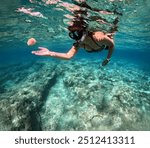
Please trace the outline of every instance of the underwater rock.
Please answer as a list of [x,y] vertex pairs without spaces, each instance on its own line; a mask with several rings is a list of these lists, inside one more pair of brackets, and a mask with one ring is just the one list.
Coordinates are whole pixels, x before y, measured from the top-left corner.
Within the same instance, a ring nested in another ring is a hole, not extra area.
[[[148,92],[141,93],[141,90],[145,90],[147,86],[142,85],[146,83],[143,77],[142,71],[140,71],[137,69],[132,70],[132,66],[126,66],[126,69],[118,65],[122,65],[122,63],[112,64],[110,67],[102,69],[97,69],[96,66],[99,62],[94,62],[92,63],[85,60],[82,60],[77,62],[73,61],[65,63],[59,64],[62,66],[58,66],[57,72],[60,72],[59,77],[59,82],[52,88],[45,104],[41,112],[42,120],[42,125],[44,130],[139,130],[139,125],[141,130],[146,130],[150,129],[148,124],[149,119],[144,117],[149,113],[149,109],[145,106],[148,105],[142,99],[149,101],[149,96]],[[139,89],[139,82],[141,87],[139,91]],[[141,126],[142,124],[147,126],[143,127]],[[87,65],[91,65],[90,67]],[[141,99],[142,93],[143,95]]]
[[[47,96],[49,89],[55,84],[56,78],[56,74],[54,70],[54,69],[56,65],[54,64],[49,65],[47,62],[47,64],[40,62],[35,62],[34,64],[32,63],[23,64],[19,65],[14,65],[9,72],[10,73],[5,73],[5,71],[3,68],[3,73],[7,75],[4,76],[8,79],[3,80],[2,86],[6,89],[2,94],[1,92],[0,101],[0,120],[1,118],[0,126],[0,130],[32,130],[41,130],[40,120],[40,116],[39,111],[41,107]],[[9,83],[7,82],[11,83],[13,84],[7,84]],[[19,76],[19,81],[18,79]]]

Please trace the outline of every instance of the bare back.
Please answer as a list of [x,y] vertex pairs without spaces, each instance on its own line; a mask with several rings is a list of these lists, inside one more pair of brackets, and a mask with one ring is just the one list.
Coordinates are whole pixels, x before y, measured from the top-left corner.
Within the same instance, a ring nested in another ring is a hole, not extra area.
[[96,32],[92,33],[90,36],[86,36],[84,41],[82,42],[81,47],[85,48],[87,51],[92,51],[92,50],[96,51],[100,51],[102,50],[104,45],[109,47],[113,47],[114,46],[114,42],[113,39],[112,39],[102,32]]

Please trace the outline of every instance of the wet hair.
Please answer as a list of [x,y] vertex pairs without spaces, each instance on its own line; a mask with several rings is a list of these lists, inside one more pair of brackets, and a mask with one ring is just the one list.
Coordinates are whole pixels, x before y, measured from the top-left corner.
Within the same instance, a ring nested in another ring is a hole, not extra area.
[[80,22],[74,22],[74,24],[73,25],[68,27],[69,33],[69,37],[77,41],[81,39],[83,35],[83,33],[86,29],[86,26]]

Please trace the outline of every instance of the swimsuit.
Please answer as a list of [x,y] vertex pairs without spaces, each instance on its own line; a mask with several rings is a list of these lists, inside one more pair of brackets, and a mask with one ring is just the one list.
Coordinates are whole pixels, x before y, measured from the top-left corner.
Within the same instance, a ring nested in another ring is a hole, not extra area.
[[[80,40],[76,40],[78,41],[73,44],[73,45],[77,47],[78,47],[82,44],[83,44],[84,48],[87,52],[98,52],[105,49],[106,50],[108,50],[109,46],[104,45],[100,46],[93,38],[92,36],[92,32],[83,32],[83,34]],[[89,47],[93,50],[86,50],[85,46],[86,45],[82,43],[84,40],[86,36],[89,36],[92,40],[92,41],[100,48],[96,49]]]

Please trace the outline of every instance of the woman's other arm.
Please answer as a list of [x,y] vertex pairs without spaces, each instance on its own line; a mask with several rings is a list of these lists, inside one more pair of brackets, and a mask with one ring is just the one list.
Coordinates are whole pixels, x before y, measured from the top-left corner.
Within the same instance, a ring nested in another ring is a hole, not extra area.
[[110,38],[106,36],[105,39],[107,42],[108,47],[109,45],[107,57],[102,63],[102,66],[104,66],[108,64],[113,53],[114,49],[114,43],[113,39],[110,39]]

